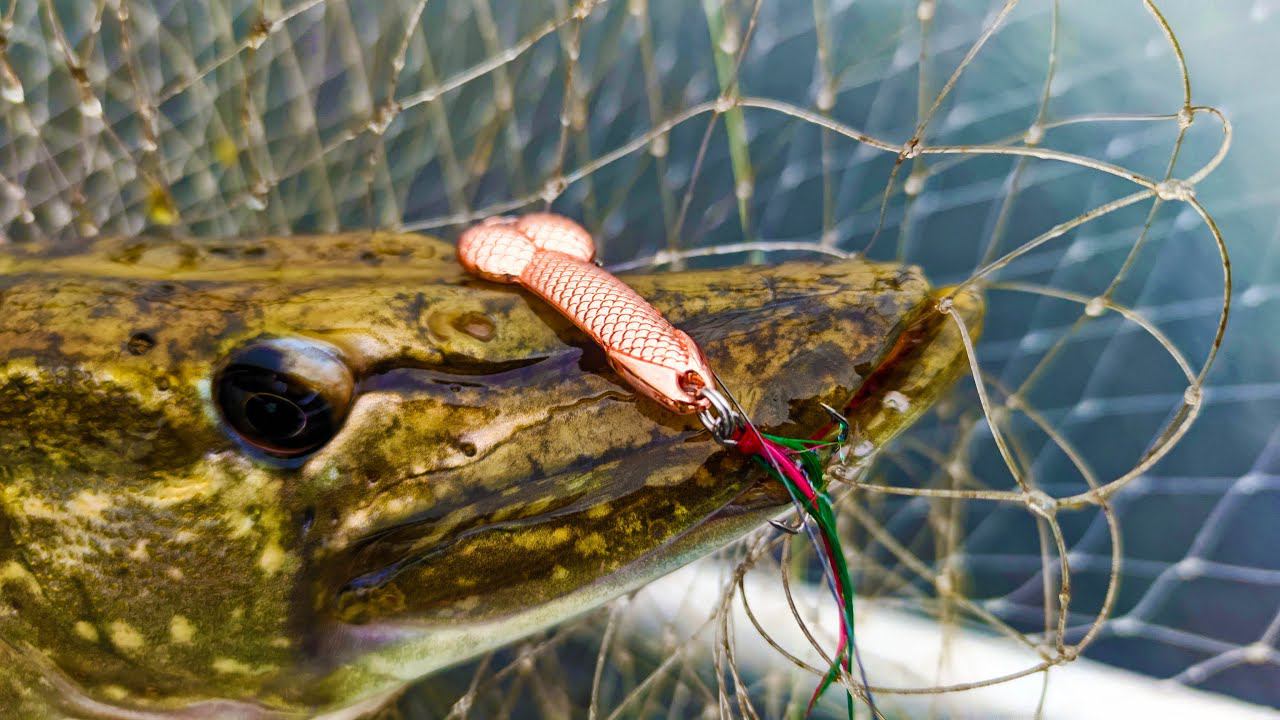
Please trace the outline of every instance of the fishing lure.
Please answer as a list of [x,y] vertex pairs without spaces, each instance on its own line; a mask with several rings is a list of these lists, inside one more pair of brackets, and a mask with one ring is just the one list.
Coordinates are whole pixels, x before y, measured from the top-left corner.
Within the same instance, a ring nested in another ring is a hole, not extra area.
[[707,408],[709,402],[698,394],[710,387],[713,375],[699,347],[688,335],[672,326],[660,313],[622,281],[594,264],[594,243],[588,232],[572,220],[549,213],[536,213],[517,218],[492,218],[464,232],[458,243],[459,260],[468,271],[493,281],[520,284],[559,310],[604,348],[610,365],[636,389],[676,413],[688,413]]
[[[715,440],[750,457],[786,488],[805,521],[803,526],[823,560],[824,577],[842,612],[838,646],[832,665],[811,697],[805,715],[843,671],[852,677],[856,656],[853,640],[853,587],[836,530],[835,514],[823,480],[823,460],[817,452],[839,446],[847,434],[847,422],[830,407],[840,429],[833,441],[786,438],[762,433],[752,424],[732,394],[719,382],[694,339],[675,327],[629,286],[594,263],[595,245],[589,233],[574,221],[553,213],[535,213],[517,217],[492,217],[464,231],[458,242],[458,259],[469,272],[492,281],[518,284],[542,298],[595,340],[605,351],[610,365],[639,392],[678,414],[696,413]],[[853,694],[846,692],[849,718],[853,717]],[[878,716],[868,692],[872,713]]]

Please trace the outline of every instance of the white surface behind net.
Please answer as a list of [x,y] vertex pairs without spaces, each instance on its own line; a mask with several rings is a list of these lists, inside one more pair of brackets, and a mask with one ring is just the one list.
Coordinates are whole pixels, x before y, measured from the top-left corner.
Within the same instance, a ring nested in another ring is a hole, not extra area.
[[[847,473],[842,506],[862,594],[1043,652],[1026,673],[1065,662],[1077,652],[1183,683],[1280,706],[1280,567],[1273,515],[1279,504],[1276,371],[1254,338],[1277,303],[1274,218],[1265,215],[1267,153],[1250,151],[1218,168],[1231,136],[1204,94],[1249,120],[1270,112],[1230,64],[1235,47],[1260,47],[1278,27],[1267,2],[1213,14],[1194,3],[978,3],[710,0],[701,3],[420,1],[50,2],[0,1],[6,42],[0,76],[0,225],[8,242],[80,243],[95,235],[305,233],[371,227],[451,233],[487,214],[547,206],[584,220],[617,267],[667,266],[854,253],[921,264],[937,283],[977,282],[987,289],[989,317],[972,359],[979,372],[904,440]],[[810,681],[779,685],[768,676],[734,679],[729,650],[658,664],[672,649],[613,637],[613,611],[604,611],[425,686],[405,702],[410,711],[450,706],[489,717],[499,710],[554,716],[558,708],[591,704],[605,714],[657,716],[668,706],[741,714],[804,701]],[[1203,376],[1224,316],[1223,269],[1210,211],[1240,231],[1245,283],[1228,346],[1207,388]],[[727,561],[776,568],[782,540],[769,534],[726,552]],[[719,689],[755,704],[724,703]],[[1172,443],[1201,415],[1184,444]],[[1195,61],[1212,70],[1202,86]]]

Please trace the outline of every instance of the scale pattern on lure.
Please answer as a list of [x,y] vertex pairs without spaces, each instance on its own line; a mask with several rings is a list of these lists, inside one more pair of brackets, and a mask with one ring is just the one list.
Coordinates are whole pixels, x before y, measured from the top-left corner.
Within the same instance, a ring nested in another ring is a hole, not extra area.
[[494,218],[465,231],[458,242],[459,259],[467,270],[492,281],[517,283],[538,295],[569,318],[605,349],[611,365],[641,392],[675,412],[686,413],[707,408],[707,402],[698,397],[698,391],[708,386],[712,376],[701,350],[688,335],[672,326],[660,313],[623,282],[594,264],[594,244],[588,232],[569,219],[546,212],[517,218]]
[[[823,560],[824,576],[842,612],[839,644],[832,666],[808,702],[807,713],[842,670],[851,675],[854,665],[852,583],[836,531],[833,505],[824,490],[822,460],[816,455],[819,449],[836,447],[845,440],[846,423],[832,410],[842,428],[835,441],[791,439],[761,433],[748,419],[732,396],[717,389],[717,381],[697,343],[673,325],[624,282],[594,264],[594,244],[589,233],[570,219],[550,213],[535,213],[516,218],[494,217],[464,231],[458,242],[459,260],[468,271],[491,281],[518,284],[544,299],[587,333],[605,350],[610,364],[640,392],[673,411],[684,414],[696,412],[715,439],[753,458],[787,489],[805,521],[805,528]],[[852,694],[847,699],[849,717],[853,716]]]

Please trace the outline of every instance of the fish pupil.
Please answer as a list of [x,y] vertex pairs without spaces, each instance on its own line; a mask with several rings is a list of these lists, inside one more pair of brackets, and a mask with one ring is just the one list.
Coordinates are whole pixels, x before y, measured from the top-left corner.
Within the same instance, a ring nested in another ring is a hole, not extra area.
[[276,439],[286,439],[296,437],[306,429],[307,421],[306,415],[300,407],[286,398],[274,394],[264,393],[254,393],[247,398],[244,405],[244,414],[246,422],[264,436]]
[[321,447],[335,434],[338,422],[333,409],[322,393],[313,388],[304,380],[268,367],[246,364],[233,364],[222,372],[217,381],[216,400],[223,420],[236,437],[253,448],[274,457],[291,458],[302,456]]

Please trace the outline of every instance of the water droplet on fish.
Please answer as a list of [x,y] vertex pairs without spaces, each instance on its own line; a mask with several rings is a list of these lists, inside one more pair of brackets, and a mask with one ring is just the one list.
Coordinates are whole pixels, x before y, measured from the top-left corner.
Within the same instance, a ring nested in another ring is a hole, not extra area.
[[884,407],[900,412],[906,412],[910,407],[910,401],[903,393],[896,391],[889,391],[883,398],[882,403]]
[[1100,317],[1105,311],[1107,306],[1104,298],[1100,297],[1094,297],[1087,302],[1084,309],[1085,314],[1090,317]]

